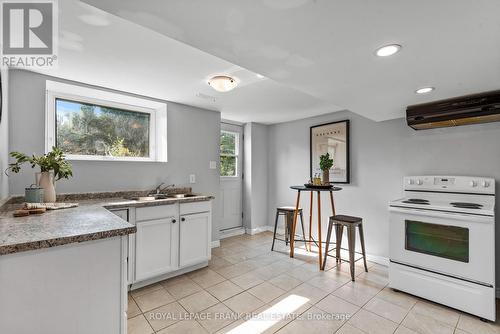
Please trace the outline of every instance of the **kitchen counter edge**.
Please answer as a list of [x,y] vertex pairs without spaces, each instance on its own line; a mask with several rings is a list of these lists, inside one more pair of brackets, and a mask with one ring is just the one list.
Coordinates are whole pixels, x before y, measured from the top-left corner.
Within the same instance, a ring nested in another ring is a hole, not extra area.
[[[136,226],[124,221],[109,211],[115,209],[124,209],[132,207],[145,207],[205,201],[213,200],[213,196],[200,196],[185,198],[173,198],[151,201],[140,201],[114,198],[94,200],[82,200],[78,208],[73,208],[50,211],[42,215],[33,215],[26,217],[9,217],[4,214],[9,211],[3,210],[3,215],[0,215],[0,256],[28,251],[48,248],[70,244],[128,235],[136,232]],[[68,225],[60,221],[79,220],[90,212],[95,219],[102,219],[102,225],[109,226],[104,228],[97,223],[89,227],[89,231],[77,231],[73,234],[66,233]],[[47,227],[47,231],[43,229],[39,230],[39,235],[53,234],[46,239],[34,236],[32,240],[21,240],[17,242],[13,240],[4,240],[5,235],[12,237],[18,235],[23,238],[33,232],[34,226]],[[62,232],[50,230],[50,223],[56,222],[55,229],[60,225]],[[0,207],[0,214],[3,207],[9,205],[5,199]]]

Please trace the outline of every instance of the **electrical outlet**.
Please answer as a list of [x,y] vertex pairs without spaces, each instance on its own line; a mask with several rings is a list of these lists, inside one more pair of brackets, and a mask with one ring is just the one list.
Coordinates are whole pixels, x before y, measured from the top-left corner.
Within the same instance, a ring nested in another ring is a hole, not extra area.
[[216,161],[210,161],[209,164],[209,168],[212,169],[216,169],[217,163],[216,165]]
[[195,174],[190,174],[189,177],[189,182],[192,184],[196,183],[196,178]]

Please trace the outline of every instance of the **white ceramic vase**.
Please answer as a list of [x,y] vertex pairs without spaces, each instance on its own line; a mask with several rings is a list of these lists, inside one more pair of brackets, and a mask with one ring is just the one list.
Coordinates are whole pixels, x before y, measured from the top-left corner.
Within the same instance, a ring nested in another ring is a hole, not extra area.
[[54,178],[54,174],[51,172],[41,172],[36,174],[37,184],[40,187],[44,188],[44,202],[47,203],[52,203],[56,202],[56,195]]

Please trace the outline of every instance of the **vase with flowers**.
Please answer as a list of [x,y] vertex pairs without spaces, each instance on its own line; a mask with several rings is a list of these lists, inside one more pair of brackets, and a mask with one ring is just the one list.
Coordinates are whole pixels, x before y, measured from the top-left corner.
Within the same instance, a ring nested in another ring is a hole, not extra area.
[[9,166],[5,172],[8,176],[7,172],[19,173],[23,164],[28,162],[34,169],[37,165],[40,169],[40,172],[35,175],[36,184],[44,189],[44,201],[48,203],[56,202],[55,182],[63,178],[67,179],[72,176],[72,166],[65,158],[62,150],[54,146],[51,151],[41,156],[34,155],[30,156],[19,152],[11,152],[10,156],[15,159],[15,162],[9,164]]

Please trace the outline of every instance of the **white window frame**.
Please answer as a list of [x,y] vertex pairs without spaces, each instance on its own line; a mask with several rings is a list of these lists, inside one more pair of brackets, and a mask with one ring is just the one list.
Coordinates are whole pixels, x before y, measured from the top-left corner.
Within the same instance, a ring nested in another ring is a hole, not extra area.
[[150,114],[149,145],[149,157],[122,157],[87,155],[79,155],[67,154],[66,159],[71,160],[108,161],[163,162],[167,162],[167,104],[147,99],[101,90],[46,80],[46,106],[45,129],[45,152],[48,153],[56,143],[56,99],[61,99],[78,102],[144,113]]
[[[226,133],[235,135],[235,154],[226,154],[220,153],[220,156],[233,156],[236,158],[235,171],[235,175],[233,176],[220,176],[223,180],[224,178],[228,179],[232,179],[240,177],[239,176],[238,169],[240,161],[240,154],[239,150],[241,137],[239,132],[237,132],[226,130],[221,130],[219,134]],[[220,140],[220,134],[219,136],[219,142]]]

